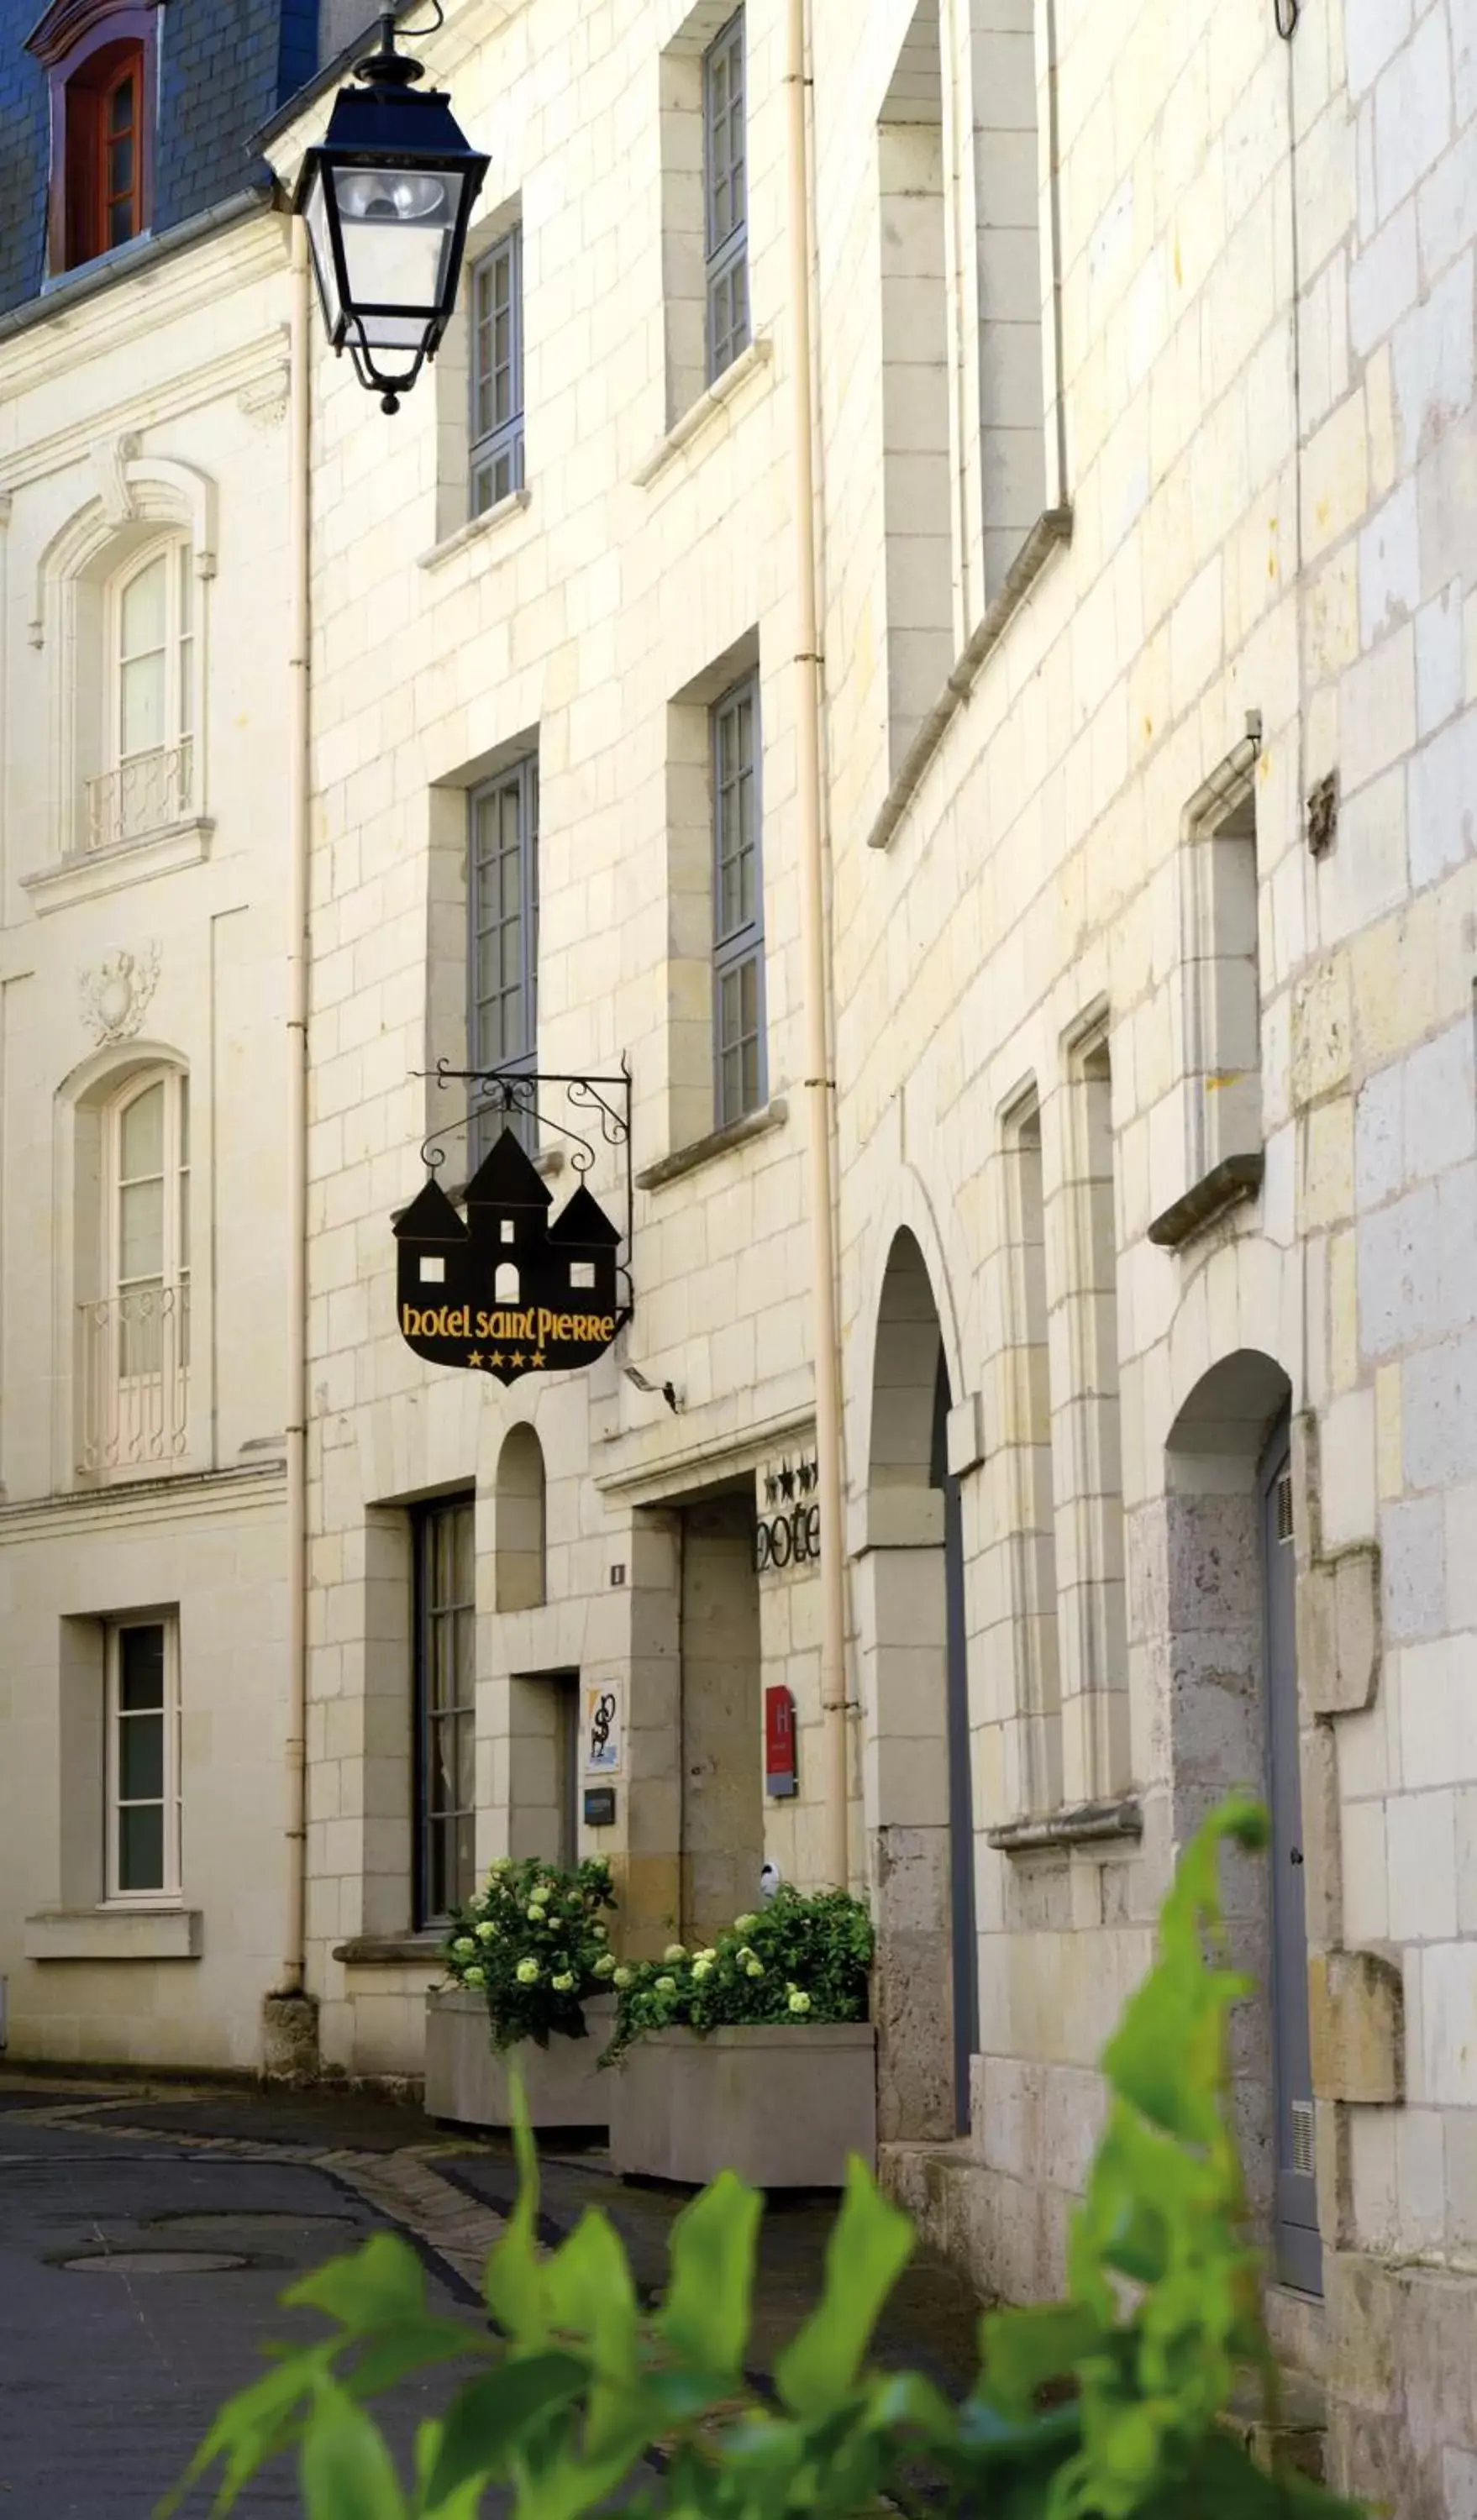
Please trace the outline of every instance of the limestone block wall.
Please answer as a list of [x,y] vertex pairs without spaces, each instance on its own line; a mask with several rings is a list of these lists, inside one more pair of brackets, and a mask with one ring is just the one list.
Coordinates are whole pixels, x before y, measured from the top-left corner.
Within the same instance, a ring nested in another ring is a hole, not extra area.
[[[11,336],[0,371],[0,1589],[9,1642],[0,1693],[0,1959],[16,2054],[252,2068],[258,2060],[260,2004],[283,1962],[286,1548],[282,1508],[287,1148],[282,980],[286,825],[286,244],[281,219],[263,210]],[[189,1333],[178,1336],[178,1408],[112,1421],[87,1399],[88,1306],[109,1300],[107,1105],[146,1069],[188,1077],[191,1147],[175,1263],[189,1272]],[[110,611],[117,571],[167,532],[186,543],[194,654],[191,795],[133,841],[90,849],[83,784],[105,768]],[[104,1630],[112,1617],[144,1609],[178,1616],[181,1895],[150,1912],[108,1905],[104,1875]]]

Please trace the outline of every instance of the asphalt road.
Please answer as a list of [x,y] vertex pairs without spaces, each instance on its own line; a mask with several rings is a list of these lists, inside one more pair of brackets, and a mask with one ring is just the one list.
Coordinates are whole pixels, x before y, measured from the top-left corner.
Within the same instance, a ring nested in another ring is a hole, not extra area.
[[[36,2097],[0,2094],[0,2520],[145,2520],[200,2443],[223,2398],[259,2372],[264,2343],[319,2332],[315,2318],[281,2311],[277,2298],[292,2278],[383,2227],[385,2218],[326,2169],[193,2147],[190,2138],[110,2131],[111,2108],[67,2127],[35,2122]],[[289,2462],[253,2487],[237,2506],[244,2515],[299,2512],[294,2474]],[[404,2458],[419,2415],[431,2409],[431,2389],[412,2384],[398,2394],[385,2424]],[[431,2283],[440,2307],[461,2306],[467,2292],[445,2269]],[[143,2250],[156,2263],[130,2269],[128,2257]],[[209,2498],[198,2493],[187,2508],[202,2514]]]

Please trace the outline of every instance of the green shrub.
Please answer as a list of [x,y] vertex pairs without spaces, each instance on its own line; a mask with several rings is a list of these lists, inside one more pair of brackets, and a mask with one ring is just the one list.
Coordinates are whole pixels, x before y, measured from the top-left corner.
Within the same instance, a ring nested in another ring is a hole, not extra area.
[[570,1871],[533,1860],[503,1859],[492,1866],[484,1888],[453,1915],[442,1955],[450,1981],[484,1995],[494,2048],[502,2050],[527,2039],[546,2048],[552,2034],[576,2039],[589,2035],[583,2005],[591,1995],[608,1992],[616,1967],[602,1912],[614,1911],[610,1869],[604,1861],[588,1860]]
[[618,1996],[616,2031],[602,2062],[610,2062],[646,2031],[686,2026],[701,2034],[722,2025],[829,2023],[865,2020],[874,1937],[870,1915],[864,1905],[841,1891],[805,1895],[785,1885],[763,1910],[741,1916],[711,1945],[692,1952],[674,1943],[662,1959],[619,1966],[613,1974]]
[[[537,2166],[525,2120],[518,2128],[518,2204],[484,2276],[492,2327],[431,2313],[422,2264],[407,2242],[383,2232],[291,2289],[285,2301],[324,2313],[331,2326],[319,2343],[290,2352],[224,2408],[165,2512],[219,2464],[218,2514],[271,2456],[298,2448],[306,2520],[476,2520],[490,2488],[510,2497],[514,2520],[575,2520],[608,2506],[663,2520],[852,2520],[922,2459],[947,2490],[951,2507],[1000,2520],[1359,2520],[1355,2510],[1300,2477],[1263,2475],[1221,2420],[1237,2365],[1256,2364],[1275,2391],[1230,2119],[1226,2021],[1248,1982],[1227,1968],[1216,1874],[1220,1840],[1264,1844],[1265,1815],[1239,1797],[1215,1814],[1186,1855],[1163,1913],[1159,1956],[1102,2058],[1112,2107],[1072,2233],[1065,2303],[988,2316],[981,2325],[982,2373],[968,2402],[956,2408],[919,2375],[870,2371],[866,2358],[876,2320],[914,2247],[912,2228],[856,2161],[828,2246],[821,2303],[774,2364],[774,2398],[757,2396],[745,2373],[760,2199],[727,2172],[675,2224],[664,2306],[644,2321],[624,2251],[605,2216],[592,2211],[552,2254],[537,2244]],[[365,2404],[418,2369],[471,2363],[441,2419],[422,2425],[408,2489]]]

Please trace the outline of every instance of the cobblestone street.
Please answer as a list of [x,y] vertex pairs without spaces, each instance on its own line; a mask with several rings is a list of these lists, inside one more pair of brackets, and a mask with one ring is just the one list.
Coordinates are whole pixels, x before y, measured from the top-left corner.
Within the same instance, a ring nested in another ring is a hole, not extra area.
[[[0,2520],[145,2520],[198,2444],[221,2399],[259,2368],[261,2346],[303,2325],[276,2305],[294,2276],[383,2227],[399,2228],[421,2247],[442,2307],[466,2307],[514,2191],[508,2147],[443,2132],[411,2107],[327,2093],[273,2097],[231,2089],[68,2081],[10,2074],[0,2087]],[[554,2243],[591,2203],[606,2206],[627,2243],[638,2281],[651,2293],[661,2284],[667,2230],[685,2198],[674,2190],[620,2185],[597,2152],[549,2158],[543,2177],[544,2234]],[[904,2277],[878,2344],[883,2360],[920,2364],[948,2386],[965,2386],[973,2368],[975,2305],[954,2275],[923,2260]],[[765,2222],[753,2341],[760,2378],[811,2301],[832,2208],[827,2199],[779,2204]],[[418,2420],[434,2404],[433,2383],[400,2390],[386,2424],[403,2455]],[[294,2478],[287,2468],[243,2497],[244,2515],[297,2511]]]

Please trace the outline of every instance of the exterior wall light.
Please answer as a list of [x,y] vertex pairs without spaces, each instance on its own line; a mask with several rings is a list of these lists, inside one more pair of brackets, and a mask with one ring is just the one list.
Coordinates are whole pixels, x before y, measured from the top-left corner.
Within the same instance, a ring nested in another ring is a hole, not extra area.
[[392,414],[437,347],[453,311],[470,212],[490,160],[470,148],[441,91],[416,92],[425,68],[395,49],[394,13],[381,12],[377,48],[354,68],[359,86],[338,91],[325,139],[306,153],[292,206],[304,216],[328,335],[337,354],[348,348],[361,383],[381,395],[381,409]]

